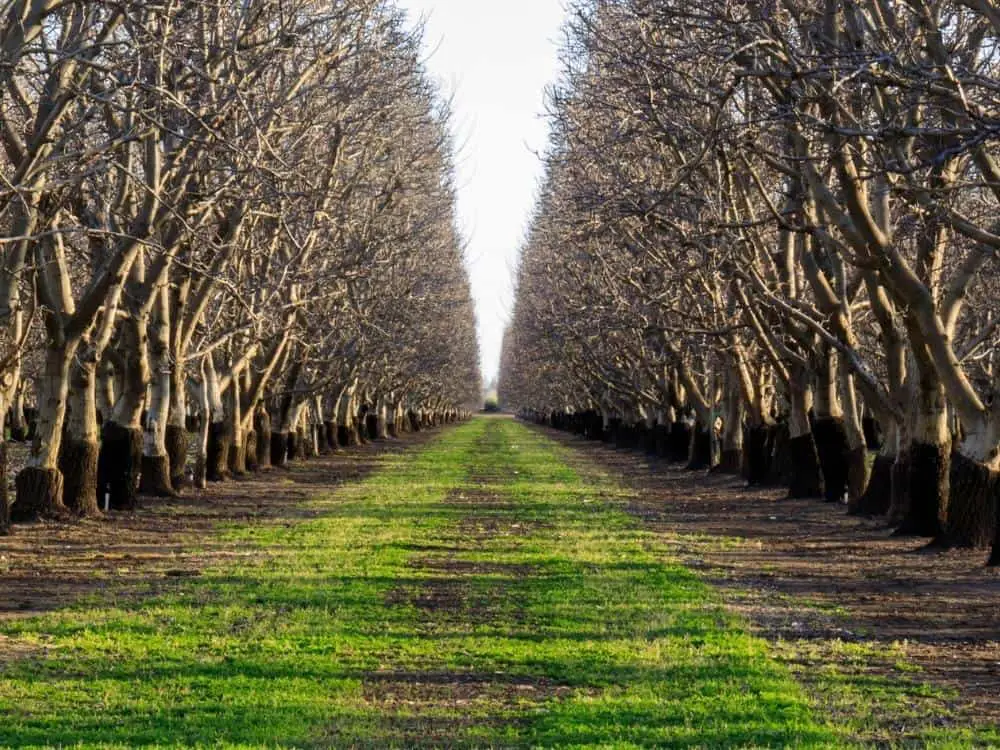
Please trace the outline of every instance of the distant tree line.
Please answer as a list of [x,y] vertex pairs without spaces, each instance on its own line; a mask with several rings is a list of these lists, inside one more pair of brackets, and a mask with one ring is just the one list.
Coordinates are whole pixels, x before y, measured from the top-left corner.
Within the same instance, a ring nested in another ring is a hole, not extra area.
[[751,484],[786,484],[792,494],[846,502],[851,513],[883,515],[902,533],[928,537],[941,546],[994,547],[993,563],[1000,562],[1000,543],[995,544],[1000,460],[1000,9],[992,0],[767,0],[763,1],[589,0],[574,3],[564,51],[565,73],[549,99],[553,138],[546,157],[547,172],[519,269],[516,308],[504,343],[500,389],[502,404],[537,419],[686,461],[689,467],[742,473]]
[[[5,0],[0,3],[0,215],[0,418],[13,439],[30,441],[28,464],[17,473],[15,498],[0,497],[0,526],[45,516],[96,514],[106,495],[112,508],[134,507],[136,492],[170,496],[191,480],[198,484],[369,439],[454,419],[477,406],[481,389],[473,309],[456,222],[448,111],[421,65],[421,39],[390,1],[246,0],[237,3],[218,0]],[[184,471],[193,431],[197,459],[193,477]]]

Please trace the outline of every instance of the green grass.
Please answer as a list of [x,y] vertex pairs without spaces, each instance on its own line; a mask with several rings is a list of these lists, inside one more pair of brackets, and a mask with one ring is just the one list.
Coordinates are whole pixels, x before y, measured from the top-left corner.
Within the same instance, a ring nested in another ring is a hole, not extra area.
[[[623,507],[628,495],[609,480],[583,480],[568,466],[565,449],[509,419],[483,418],[444,433],[429,447],[391,459],[375,476],[313,501],[318,520],[250,525],[220,530],[236,548],[261,552],[239,564],[206,570],[136,603],[107,596],[46,617],[2,624],[0,632],[31,655],[0,666],[0,746],[161,747],[844,747],[850,737],[827,720],[793,677],[694,574],[672,562],[667,545],[641,529]],[[825,679],[851,702],[865,702],[865,687],[829,674]],[[978,737],[958,732],[928,736],[944,745],[969,746]]]

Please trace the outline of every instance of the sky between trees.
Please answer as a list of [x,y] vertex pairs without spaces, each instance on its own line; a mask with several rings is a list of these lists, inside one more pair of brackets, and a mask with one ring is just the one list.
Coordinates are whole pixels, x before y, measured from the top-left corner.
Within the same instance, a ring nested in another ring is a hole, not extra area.
[[502,4],[471,0],[406,0],[401,4],[409,9],[414,19],[426,18],[427,65],[430,72],[454,98],[454,129],[459,152],[457,184],[459,217],[469,244],[466,253],[477,310],[483,376],[489,381],[497,372],[503,332],[512,302],[512,270],[534,202],[542,165],[536,154],[543,149],[547,136],[547,125],[541,117],[545,86],[556,79],[560,29],[565,16],[561,0],[510,0]]

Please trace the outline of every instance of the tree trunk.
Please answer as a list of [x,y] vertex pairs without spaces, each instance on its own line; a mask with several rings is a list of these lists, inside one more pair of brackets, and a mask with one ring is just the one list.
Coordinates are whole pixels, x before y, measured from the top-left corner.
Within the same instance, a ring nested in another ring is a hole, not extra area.
[[63,477],[58,468],[58,462],[68,394],[70,366],[77,344],[61,346],[51,343],[46,351],[44,372],[38,383],[38,414],[37,433],[33,439],[28,464],[17,476],[15,501],[11,509],[11,520],[16,523],[36,520],[43,517],[59,517],[67,513],[63,500]]
[[865,492],[869,481],[869,467],[867,443],[863,425],[853,375],[842,360],[840,376],[844,416],[844,425],[848,448],[847,461],[847,501],[849,508],[852,504],[857,504]]
[[290,436],[288,432],[279,432],[270,432],[270,462],[272,466],[283,468],[287,466],[290,448]]
[[789,498],[800,498],[823,497],[825,493],[824,479],[816,443],[811,427],[808,415],[812,399],[811,391],[806,383],[808,379],[808,373],[798,372],[793,375],[789,390],[790,408],[788,449],[790,469]]
[[175,492],[181,492],[188,480],[186,471],[188,462],[189,440],[187,425],[187,404],[186,375],[184,363],[175,361],[171,365],[170,404],[165,434],[165,444],[170,466],[170,484]]
[[97,481],[98,458],[100,449],[97,441],[80,440],[67,435],[64,439],[60,452],[59,469],[63,476],[63,502],[69,510],[80,516],[98,516]]
[[10,508],[8,496],[7,477],[8,462],[7,457],[8,445],[7,441],[2,439],[2,433],[0,433],[0,536],[4,536],[9,534],[11,529],[10,522]]
[[218,482],[225,481],[229,475],[229,457],[232,446],[232,424],[227,420],[213,421],[209,424],[207,449],[206,454],[206,479],[210,482]]
[[207,484],[208,449],[210,424],[209,422],[210,406],[207,383],[207,366],[205,361],[209,358],[203,357],[201,364],[201,371],[197,391],[200,418],[198,422],[198,434],[196,456],[193,478],[195,487],[199,489],[205,489]]
[[328,451],[333,452],[339,451],[338,438],[338,429],[335,421],[327,420],[323,424],[323,428],[325,441]]
[[207,439],[205,474],[208,482],[221,482],[229,477],[229,455],[233,441],[232,423],[225,410],[219,381],[211,354],[205,356],[205,386],[208,402],[208,413],[209,425]]
[[697,422],[691,433],[691,438],[687,463],[685,469],[691,471],[709,470],[712,466],[712,443],[710,427]]
[[794,469],[793,465],[790,442],[790,430],[788,421],[784,420],[770,427],[768,433],[766,450],[770,458],[767,483],[776,486],[791,486]]
[[909,487],[906,511],[896,532],[899,535],[941,538],[944,530],[941,520],[945,515],[948,504],[951,450],[951,437],[948,422],[948,412],[945,394],[935,375],[926,376],[922,375],[919,379],[911,417],[909,457]]
[[772,434],[775,425],[764,423],[746,425],[744,433],[744,441],[743,460],[741,468],[743,476],[747,481],[749,486],[766,486],[771,482]]
[[98,428],[102,427],[105,421],[111,418],[116,399],[115,390],[115,371],[111,362],[102,356],[98,362],[96,373],[96,407]]
[[262,405],[257,408],[254,418],[254,433],[256,437],[256,462],[259,470],[263,470],[271,468],[272,464],[271,457],[271,419],[266,409]]
[[811,426],[823,477],[825,499],[829,502],[847,502],[848,492],[850,449],[838,385],[836,358],[831,349],[826,349],[818,359],[814,407],[816,417]]
[[389,437],[389,416],[388,403],[385,396],[378,397],[376,410],[375,439],[386,441]]
[[[10,534],[10,509],[7,480],[8,470],[8,462],[7,458],[8,446],[5,436],[8,396],[13,396],[13,392],[0,390],[0,537]],[[15,387],[17,383],[16,376],[14,381]]]
[[716,469],[722,473],[735,474],[740,474],[743,468],[743,457],[745,446],[744,440],[743,421],[745,408],[739,393],[737,383],[731,381],[729,389],[729,396],[725,406],[726,410],[724,417],[720,465]]
[[143,445],[143,434],[141,418],[149,375],[146,340],[146,330],[144,321],[129,318],[122,326],[121,360],[124,366],[121,382],[121,390],[110,417],[102,426],[100,451],[98,465],[98,499],[101,504],[107,494],[110,508],[118,510],[131,510],[137,507],[137,493],[140,476]]
[[[670,430],[670,443],[669,458],[673,463],[687,462],[693,437],[691,428],[689,424],[681,419],[672,423]],[[607,430],[605,434],[609,434]]]
[[189,447],[189,434],[184,425],[168,424],[166,428],[165,439],[168,458],[168,464],[170,468],[170,486],[178,493],[188,482],[187,467],[187,459]]
[[983,464],[965,456],[958,450],[951,455],[949,505],[942,511],[941,524],[943,532],[937,541],[944,546],[977,549],[984,549],[990,546],[996,537],[997,523],[997,503],[1000,498],[1000,474]]
[[246,436],[244,432],[241,405],[241,387],[240,378],[234,375],[231,379],[229,394],[230,409],[228,415],[232,440],[227,461],[227,469],[233,476],[244,476],[247,472],[246,458],[247,452]]
[[257,459],[257,438],[256,433],[252,428],[245,433],[244,452],[244,464],[247,473],[256,473],[260,471]]
[[160,497],[172,497],[176,495],[171,482],[171,472],[166,437],[171,398],[172,366],[170,360],[169,288],[164,284],[155,294],[153,309],[147,329],[150,365],[149,397],[144,423],[143,447],[140,492],[145,495]]
[[848,514],[862,516],[878,516],[887,515],[891,506],[893,471],[897,458],[899,439],[899,429],[893,420],[888,420],[886,433],[881,441],[881,447],[874,461],[868,482],[864,492],[858,499],[849,502]]
[[99,451],[96,403],[96,363],[85,357],[73,365],[71,376],[71,387],[68,394],[68,413],[66,419],[66,427],[60,449],[59,468],[63,475],[63,502],[69,510],[81,516],[93,516],[99,514],[98,499],[98,465]]
[[11,406],[10,425],[11,441],[16,442],[26,442],[28,435],[28,427],[25,415],[25,400],[24,396],[26,385],[25,381],[19,378],[18,383],[14,392],[14,397]]
[[338,435],[338,443],[342,446],[348,447],[357,445],[360,439],[356,426],[355,415],[357,411],[355,404],[355,386],[350,386],[338,400],[337,411]]
[[827,502],[847,502],[849,495],[848,491],[851,454],[843,418],[833,416],[817,417],[812,426],[812,430],[824,482],[824,496]]
[[142,456],[142,431],[134,427],[122,425],[111,419],[103,424],[101,443],[98,462],[98,501],[103,504],[106,500],[109,507],[116,510],[134,510],[137,506],[137,493]]

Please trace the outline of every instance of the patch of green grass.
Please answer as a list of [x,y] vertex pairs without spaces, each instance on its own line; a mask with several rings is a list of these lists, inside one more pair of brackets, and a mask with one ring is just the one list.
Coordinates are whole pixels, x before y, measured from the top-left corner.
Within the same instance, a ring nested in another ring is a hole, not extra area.
[[[219,531],[230,545],[260,554],[177,581],[138,603],[108,595],[41,618],[4,623],[0,632],[32,655],[0,665],[0,746],[159,747],[844,747],[851,739],[817,711],[794,678],[696,576],[670,559],[668,547],[624,512],[630,494],[608,479],[584,480],[568,465],[566,449],[508,419],[484,418],[445,432],[427,448],[390,459],[376,475],[309,503],[321,515],[311,521],[259,522]],[[847,702],[864,703],[869,686],[826,676]],[[926,736],[941,743],[978,741],[982,736],[944,729]]]

